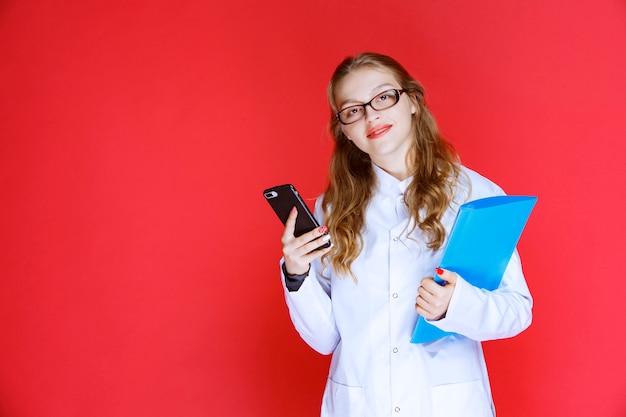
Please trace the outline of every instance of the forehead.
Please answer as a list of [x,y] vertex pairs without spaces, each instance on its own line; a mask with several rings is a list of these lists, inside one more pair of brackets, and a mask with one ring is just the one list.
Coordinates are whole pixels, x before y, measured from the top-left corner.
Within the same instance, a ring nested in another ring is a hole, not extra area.
[[353,71],[346,76],[336,85],[334,93],[335,103],[340,107],[343,103],[352,102],[367,102],[375,94],[382,91],[386,88],[399,88],[399,84],[392,73],[381,69],[365,67]]

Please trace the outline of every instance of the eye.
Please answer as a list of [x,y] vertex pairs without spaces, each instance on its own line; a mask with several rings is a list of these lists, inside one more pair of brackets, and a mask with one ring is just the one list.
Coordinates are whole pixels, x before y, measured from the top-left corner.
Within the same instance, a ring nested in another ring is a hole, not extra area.
[[392,92],[391,91],[387,91],[377,96],[375,100],[377,102],[382,102],[388,100],[392,94]]
[[363,109],[361,106],[353,106],[346,108],[340,112],[341,116],[344,121],[349,122],[355,121],[362,117]]

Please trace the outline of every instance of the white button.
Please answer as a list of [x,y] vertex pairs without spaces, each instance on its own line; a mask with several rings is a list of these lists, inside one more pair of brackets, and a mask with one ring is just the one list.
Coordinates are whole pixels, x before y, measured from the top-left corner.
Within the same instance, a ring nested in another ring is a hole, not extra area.
[[395,407],[394,411],[397,413],[400,412],[400,408],[399,407]]
[[399,238],[400,237],[396,236],[392,238],[394,239],[393,240],[394,242],[399,240]]
[[398,352],[398,348],[393,348],[393,353],[397,353]]
[[392,296],[394,298],[398,298],[398,294],[397,293],[393,293]]

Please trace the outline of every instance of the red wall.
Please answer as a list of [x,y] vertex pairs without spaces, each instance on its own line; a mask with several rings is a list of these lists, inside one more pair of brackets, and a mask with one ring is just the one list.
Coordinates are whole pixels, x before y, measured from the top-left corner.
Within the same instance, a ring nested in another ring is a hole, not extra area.
[[620,0],[531,2],[513,1],[444,2],[408,0],[345,2],[166,1],[138,2],[4,0],[0,8],[0,415],[13,417],[48,416],[317,416],[329,358],[316,354],[300,340],[289,322],[278,278],[281,226],[261,196],[264,187],[290,181],[311,199],[323,190],[330,145],[324,134],[327,115],[325,88],[332,69],[345,55],[367,49],[394,55],[422,80],[441,129],[455,144],[467,165],[498,181],[510,193],[539,195],[539,202],[520,244],[525,271],[535,299],[534,324],[518,338],[485,344],[499,416],[625,416],[626,408],[623,253],[626,149],[626,4]]

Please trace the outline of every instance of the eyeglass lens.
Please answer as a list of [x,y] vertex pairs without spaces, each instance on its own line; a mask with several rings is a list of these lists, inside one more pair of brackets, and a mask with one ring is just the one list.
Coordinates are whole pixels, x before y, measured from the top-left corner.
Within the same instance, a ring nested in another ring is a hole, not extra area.
[[338,115],[339,120],[344,124],[350,124],[359,120],[365,116],[365,108],[368,104],[375,110],[384,110],[394,105],[399,101],[400,93],[397,89],[392,89],[383,92],[375,96],[370,102],[360,105],[351,106],[344,109],[339,112]]

